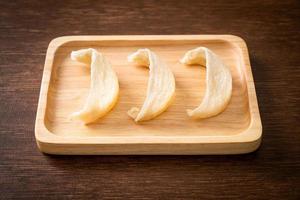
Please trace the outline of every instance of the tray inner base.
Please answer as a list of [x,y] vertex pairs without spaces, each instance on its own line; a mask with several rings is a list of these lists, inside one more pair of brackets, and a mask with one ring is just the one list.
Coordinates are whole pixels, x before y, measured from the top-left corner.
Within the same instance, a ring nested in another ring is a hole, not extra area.
[[[247,91],[243,68],[240,55],[237,47],[226,41],[221,40],[209,41],[202,40],[192,41],[142,41],[126,43],[127,42],[113,41],[102,41],[81,42],[69,42],[59,47],[55,54],[50,84],[48,92],[45,125],[50,132],[57,135],[67,137],[87,137],[142,136],[207,136],[230,135],[238,134],[247,129],[250,123],[250,118]],[[80,109],[84,102],[89,89],[90,79],[90,72],[88,67],[83,64],[70,60],[70,51],[90,47],[95,48],[102,52],[110,61],[119,78],[120,90],[119,99],[114,109],[103,118],[88,126],[85,126],[78,122],[69,120],[69,114]],[[180,64],[178,60],[183,56],[185,52],[199,46],[205,46],[211,49],[220,56],[230,69],[233,76],[233,93],[231,101],[226,110],[218,116],[203,120],[190,120],[186,114],[186,109],[190,109],[196,107],[200,103],[205,91],[205,68],[200,66],[187,66]],[[139,124],[135,124],[132,119],[127,116],[127,111],[134,106],[141,106],[145,98],[148,76],[148,69],[143,67],[135,66],[127,62],[127,56],[139,48],[145,48],[149,48],[159,55],[168,65],[172,70],[176,79],[176,95],[172,104],[168,110],[153,120]]]

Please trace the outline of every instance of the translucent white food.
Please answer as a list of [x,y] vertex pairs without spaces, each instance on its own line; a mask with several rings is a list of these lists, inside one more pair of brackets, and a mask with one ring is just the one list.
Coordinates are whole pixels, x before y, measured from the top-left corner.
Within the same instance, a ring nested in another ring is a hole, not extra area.
[[148,84],[146,98],[143,104],[141,109],[134,107],[128,111],[128,115],[133,118],[136,122],[150,120],[154,118],[166,110],[170,104],[175,92],[175,80],[172,72],[162,60],[154,53],[148,49],[140,49],[129,56],[128,59],[129,62],[133,62],[139,65],[149,67],[150,70]]
[[217,55],[207,48],[203,47],[200,47],[195,49],[188,51],[181,60],[182,63],[189,65],[200,64],[198,65],[206,66],[206,91],[203,99],[201,103],[198,107],[193,110],[188,109],[187,112],[188,115],[193,118],[198,119],[211,117],[217,115],[223,111],[227,106],[231,98],[232,90],[232,77],[230,71],[224,64],[220,58]]
[[80,111],[76,112],[71,115],[71,119],[77,119],[82,121],[86,124],[93,122],[108,113],[112,109],[116,102],[118,97],[119,90],[119,86],[118,79],[110,64],[106,58],[99,52],[94,49],[90,48],[71,52],[71,59],[79,62],[84,63],[90,66],[91,72],[91,79],[89,93],[87,98],[83,107]]

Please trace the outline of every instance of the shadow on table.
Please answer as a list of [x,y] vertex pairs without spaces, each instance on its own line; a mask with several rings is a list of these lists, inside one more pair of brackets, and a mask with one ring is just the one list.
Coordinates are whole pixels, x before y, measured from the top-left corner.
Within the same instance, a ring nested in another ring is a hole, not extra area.
[[120,170],[141,169],[139,168],[147,169],[151,169],[162,170],[170,168],[174,170],[177,169],[204,168],[207,167],[220,166],[247,166],[247,168],[254,164],[259,160],[260,156],[259,149],[256,151],[248,154],[234,155],[83,155],[54,155],[44,154],[45,158],[50,165],[66,170],[84,170],[88,169],[95,170],[99,169]]

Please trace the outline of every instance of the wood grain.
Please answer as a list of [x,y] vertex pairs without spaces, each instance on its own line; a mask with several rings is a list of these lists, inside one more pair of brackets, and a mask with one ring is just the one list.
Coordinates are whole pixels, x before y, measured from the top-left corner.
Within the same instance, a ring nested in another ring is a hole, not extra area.
[[[255,1],[189,1],[125,1],[58,1],[0,1],[0,8],[0,111],[0,183],[0,199],[171,199],[299,199],[300,169],[299,103],[300,91],[298,84],[300,75],[300,34],[300,6],[298,0],[278,1],[271,0]],[[264,130],[263,143],[259,150],[252,154],[237,156],[148,156],[50,156],[41,154],[37,149],[34,137],[34,124],[41,80],[47,46],[53,38],[65,35],[87,35],[135,34],[232,34],[240,36],[246,40],[250,53],[250,57]]]
[[[39,148],[45,153],[60,154],[194,154],[227,154],[248,153],[257,149],[260,143],[262,130],[247,48],[245,42],[239,37],[231,35],[190,35],[136,36],[67,36],[54,39],[48,47],[43,76],[36,120],[35,133]],[[110,62],[119,79],[120,87],[120,93],[117,104],[111,112],[96,122],[87,126],[70,119],[70,114],[79,108],[84,102],[88,92],[90,83],[90,74],[89,69],[71,60],[70,55],[73,50],[83,49],[91,47],[101,51]],[[207,47],[219,55],[231,72],[233,79],[233,90],[231,100],[225,111],[217,116],[208,119],[198,120],[190,120],[186,113],[187,108],[195,107],[203,97],[205,89],[205,70],[199,66],[189,67],[179,63],[179,59],[189,50],[201,46]],[[164,113],[152,120],[137,124],[126,114],[131,107],[141,105],[144,101],[147,84],[148,72],[147,68],[135,66],[125,60],[129,54],[143,47],[149,48],[165,61],[174,74],[176,81],[176,95],[171,105]],[[199,68],[202,69],[202,77],[200,72]]]

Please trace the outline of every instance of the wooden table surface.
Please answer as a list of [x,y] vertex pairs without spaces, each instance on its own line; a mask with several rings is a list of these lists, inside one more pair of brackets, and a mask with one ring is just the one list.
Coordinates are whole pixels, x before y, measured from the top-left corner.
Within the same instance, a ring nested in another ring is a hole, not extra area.
[[[300,1],[209,1],[58,1],[35,1],[0,1],[0,161],[0,199],[99,199],[210,199],[222,198],[227,199],[300,199],[300,130],[299,126],[300,100],[300,5]],[[36,147],[34,135],[34,125],[46,48],[51,39],[65,35],[121,35],[124,34],[232,34],[240,36],[246,40],[249,49],[263,125],[263,142],[259,150],[251,154],[232,156],[51,156],[40,153]]]

